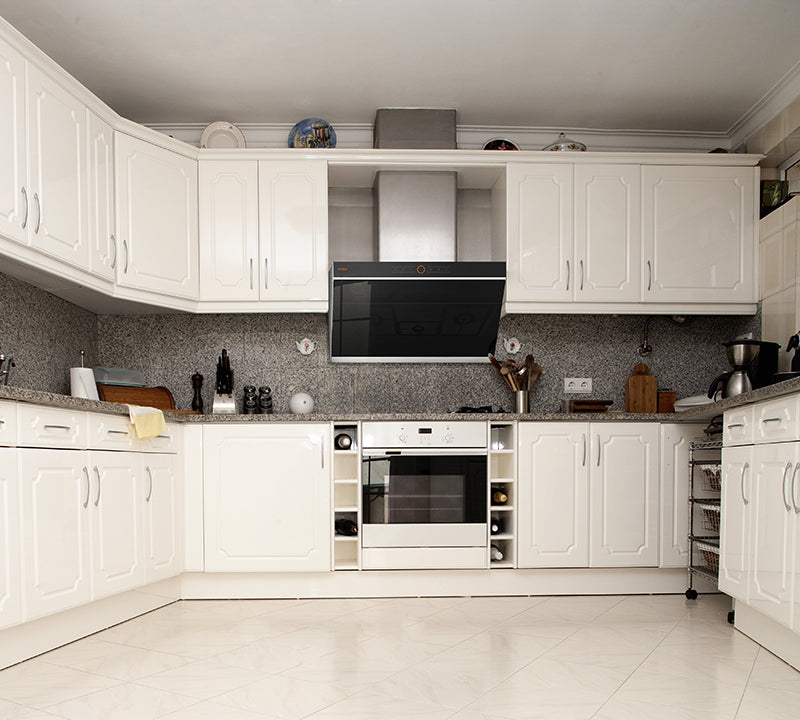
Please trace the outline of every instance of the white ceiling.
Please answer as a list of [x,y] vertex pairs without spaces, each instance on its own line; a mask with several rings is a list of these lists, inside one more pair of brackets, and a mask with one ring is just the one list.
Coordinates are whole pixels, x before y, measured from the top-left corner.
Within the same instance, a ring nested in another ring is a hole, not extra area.
[[322,117],[333,123],[371,123],[377,107],[455,107],[460,125],[499,127],[550,127],[734,134],[777,90],[800,76],[800,0],[0,0],[0,14],[122,116],[143,123],[205,123],[221,119],[237,123],[293,123],[307,116]]

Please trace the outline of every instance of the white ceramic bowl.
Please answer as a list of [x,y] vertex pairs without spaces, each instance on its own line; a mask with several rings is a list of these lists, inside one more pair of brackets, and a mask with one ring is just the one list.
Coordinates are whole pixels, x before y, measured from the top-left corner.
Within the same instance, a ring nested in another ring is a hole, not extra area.
[[313,412],[315,403],[312,397],[306,393],[301,392],[296,394],[291,397],[289,405],[291,413],[296,414],[308,414]]

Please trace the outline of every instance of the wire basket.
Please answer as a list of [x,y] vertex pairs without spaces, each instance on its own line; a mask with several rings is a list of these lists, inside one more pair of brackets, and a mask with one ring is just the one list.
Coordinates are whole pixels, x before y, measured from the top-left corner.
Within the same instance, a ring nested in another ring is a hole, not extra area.
[[698,548],[698,552],[703,565],[715,573],[719,573],[719,554],[710,550]]
[[721,491],[721,465],[713,465],[711,466],[707,466],[702,468],[705,489],[717,492]]
[[720,506],[700,505],[703,512],[703,529],[719,535],[720,527]]

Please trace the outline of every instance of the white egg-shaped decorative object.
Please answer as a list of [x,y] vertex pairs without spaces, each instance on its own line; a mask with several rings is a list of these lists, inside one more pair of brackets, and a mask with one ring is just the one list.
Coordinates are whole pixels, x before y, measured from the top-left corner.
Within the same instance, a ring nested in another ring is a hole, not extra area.
[[307,393],[300,392],[291,397],[289,405],[291,413],[298,414],[308,414],[313,412],[315,404],[313,398]]

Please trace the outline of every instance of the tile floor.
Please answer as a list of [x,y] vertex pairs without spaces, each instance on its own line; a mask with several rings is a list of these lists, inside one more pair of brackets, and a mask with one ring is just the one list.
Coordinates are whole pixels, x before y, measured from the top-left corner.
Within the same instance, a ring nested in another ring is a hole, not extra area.
[[356,720],[384,718],[392,720],[579,720],[776,720],[800,718],[800,674],[729,626],[725,618],[731,602],[726,596],[706,595],[691,603],[682,596],[634,596],[202,601],[184,601],[150,613],[0,672],[0,717],[4,720],[118,720],[293,720],[298,718]]

